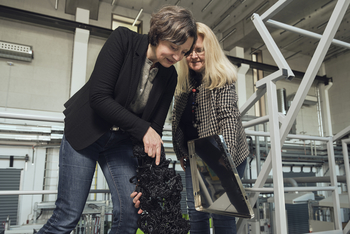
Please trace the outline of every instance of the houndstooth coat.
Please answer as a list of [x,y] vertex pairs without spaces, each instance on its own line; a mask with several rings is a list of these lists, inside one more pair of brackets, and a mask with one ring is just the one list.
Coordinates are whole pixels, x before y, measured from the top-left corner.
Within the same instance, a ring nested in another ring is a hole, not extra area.
[[[227,146],[236,166],[240,165],[247,157],[249,153],[248,146],[244,129],[242,125],[240,113],[237,106],[238,97],[236,93],[234,84],[228,85],[212,90],[205,89],[203,84],[198,87],[198,91],[196,99],[198,106],[196,109],[195,117],[199,122],[198,130],[199,138],[201,138],[216,134],[221,134],[224,138]],[[179,123],[183,112],[186,106],[189,93],[182,93],[175,96],[172,125],[173,143],[173,147],[177,157],[179,159],[183,157],[188,157],[187,146],[187,142],[185,142],[184,134]],[[190,78],[190,82],[191,90],[194,86],[194,79]]]

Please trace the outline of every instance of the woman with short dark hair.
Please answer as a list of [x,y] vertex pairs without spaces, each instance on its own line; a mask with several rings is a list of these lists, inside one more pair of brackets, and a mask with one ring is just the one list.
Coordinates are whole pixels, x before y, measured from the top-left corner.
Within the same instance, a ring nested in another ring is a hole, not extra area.
[[[148,32],[150,44],[156,46],[159,40],[166,40],[178,45],[183,44],[189,37],[193,37],[196,42],[197,34],[194,35],[193,27],[193,23],[191,17],[186,9],[180,7],[174,6],[168,6],[163,8],[155,14],[152,15],[151,21],[151,25],[149,33]],[[190,52],[189,51],[186,55]]]
[[113,31],[101,50],[89,81],[73,96],[65,104],[65,128],[60,150],[58,192],[55,209],[52,216],[38,233],[57,233],[62,234],[69,233],[76,227],[84,208],[90,189],[97,161],[104,174],[111,192],[113,205],[113,222],[110,233],[114,234],[118,233],[123,234],[136,233],[138,215],[129,196],[135,188],[128,180],[136,175],[137,159],[133,157],[132,142],[137,141],[143,142],[144,148],[149,157],[155,158],[157,165],[160,159],[162,141],[161,136],[164,123],[177,81],[177,74],[173,65],[191,52],[197,34],[195,22],[190,11],[180,7],[174,6],[163,8],[151,18],[151,30],[149,35],[140,35],[126,28],[120,27]]

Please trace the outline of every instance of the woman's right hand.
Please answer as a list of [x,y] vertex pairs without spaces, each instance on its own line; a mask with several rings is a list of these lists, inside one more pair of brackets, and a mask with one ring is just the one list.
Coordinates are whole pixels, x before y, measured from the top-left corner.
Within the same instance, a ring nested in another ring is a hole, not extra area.
[[143,138],[145,153],[147,153],[149,157],[156,158],[156,165],[159,165],[160,161],[161,151],[161,147],[163,143],[163,142],[159,134],[151,127],[150,126]]

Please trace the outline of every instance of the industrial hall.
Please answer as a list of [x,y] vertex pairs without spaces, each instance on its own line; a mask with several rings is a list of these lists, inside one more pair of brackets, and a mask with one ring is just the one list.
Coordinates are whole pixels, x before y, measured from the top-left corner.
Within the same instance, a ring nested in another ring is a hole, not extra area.
[[350,234],[350,91],[350,0],[92,0],[0,0],[0,234],[109,234],[304,234],[308,233],[331,234]]

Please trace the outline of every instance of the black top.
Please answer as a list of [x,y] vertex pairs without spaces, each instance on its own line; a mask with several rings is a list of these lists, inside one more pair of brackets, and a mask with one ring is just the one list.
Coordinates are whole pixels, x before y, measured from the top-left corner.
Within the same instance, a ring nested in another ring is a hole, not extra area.
[[[192,90],[188,95],[187,104],[183,112],[180,122],[180,126],[183,130],[185,137],[186,142],[190,140],[192,140],[198,138],[198,131],[196,127],[194,127],[193,122],[193,118],[195,114],[197,106],[196,103],[197,92],[194,96],[192,92]],[[202,81],[202,76],[200,73],[196,73],[192,71],[190,73],[193,77],[196,83],[194,84],[194,88],[196,89],[201,85]],[[192,112],[193,108],[194,106],[194,113]]]

